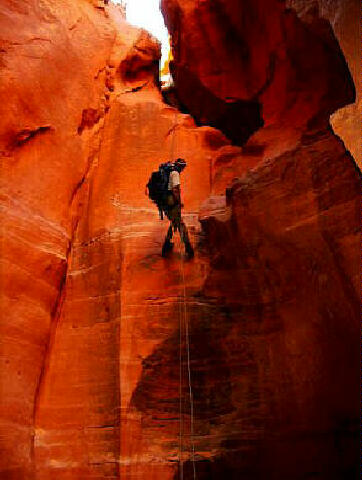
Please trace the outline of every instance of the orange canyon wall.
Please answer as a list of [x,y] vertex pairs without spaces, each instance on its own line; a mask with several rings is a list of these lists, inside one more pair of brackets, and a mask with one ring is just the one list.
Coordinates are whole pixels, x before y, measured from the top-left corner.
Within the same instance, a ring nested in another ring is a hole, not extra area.
[[[329,25],[314,14],[312,23],[285,8],[284,2],[251,2],[163,1],[163,9],[173,35],[176,89],[180,103],[186,104],[196,119],[165,104],[157,84],[159,45],[148,34],[127,24],[119,7],[96,0],[4,0],[0,7],[1,38],[0,127],[2,226],[1,230],[0,477],[5,480],[155,479],[193,478],[192,457],[198,478],[253,479],[354,478],[356,463],[355,439],[358,402],[357,364],[358,354],[358,173],[352,158],[328,126],[329,115],[354,99],[352,80]],[[179,241],[170,260],[159,257],[166,226],[143,191],[151,170],[172,157],[181,156],[189,163],[183,175],[184,213],[197,252],[194,262],[184,262]],[[244,16],[240,5],[253,15],[254,28],[243,30],[237,23],[227,36],[225,26]],[[189,341],[194,436],[190,436],[191,423],[186,341]],[[310,76],[318,63],[317,83],[310,85]],[[317,60],[303,60],[312,48]],[[276,76],[267,81],[274,60]],[[174,20],[184,34],[179,38]],[[215,22],[215,4],[221,20]]]

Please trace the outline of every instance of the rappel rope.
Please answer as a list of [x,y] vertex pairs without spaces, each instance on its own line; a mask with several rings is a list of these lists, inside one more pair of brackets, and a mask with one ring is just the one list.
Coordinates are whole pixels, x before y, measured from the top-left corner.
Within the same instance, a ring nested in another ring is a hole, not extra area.
[[186,346],[187,356],[188,378],[189,393],[190,405],[190,438],[192,451],[191,452],[191,458],[193,469],[193,476],[194,480],[196,480],[195,452],[194,437],[194,419],[193,396],[191,378],[190,355],[189,332],[189,328],[187,315],[186,298],[186,288],[185,283],[183,259],[181,259],[181,266],[183,285],[183,294],[184,316],[185,328]]
[[[183,324],[185,325],[186,357],[188,372],[188,383],[190,407],[190,439],[191,449],[190,453],[193,470],[193,479],[196,480],[195,452],[194,435],[194,414],[193,397],[191,377],[190,354],[189,329],[187,314],[186,295],[186,291],[184,269],[184,261],[181,257],[181,276],[183,288],[183,302],[179,301],[179,476],[180,480],[183,480],[184,476],[183,461],[183,426],[182,422],[183,410],[182,400],[183,378],[182,364],[183,360],[182,348]],[[171,150],[170,154],[171,158],[172,162],[174,158],[175,135],[177,123],[177,111],[175,111],[174,123],[172,131]]]
[[182,456],[183,450],[183,435],[182,414],[183,416],[182,407],[182,390],[183,384],[182,361],[182,311],[181,302],[179,302],[179,468],[180,480],[183,480],[183,460]]

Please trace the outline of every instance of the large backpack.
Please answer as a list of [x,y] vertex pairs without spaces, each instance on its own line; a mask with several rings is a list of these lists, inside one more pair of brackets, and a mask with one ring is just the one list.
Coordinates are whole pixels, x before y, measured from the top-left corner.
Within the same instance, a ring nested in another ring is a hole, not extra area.
[[158,171],[154,171],[151,175],[146,187],[148,191],[148,195],[151,200],[157,205],[161,219],[163,219],[163,214],[167,209],[167,203],[168,189],[169,177],[171,172],[174,168],[174,164],[170,162],[160,164]]

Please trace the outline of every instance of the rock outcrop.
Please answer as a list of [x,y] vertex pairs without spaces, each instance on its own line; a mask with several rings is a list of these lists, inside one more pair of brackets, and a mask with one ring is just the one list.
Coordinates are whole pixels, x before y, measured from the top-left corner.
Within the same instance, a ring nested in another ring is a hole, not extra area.
[[321,16],[329,20],[331,24],[345,56],[356,86],[356,91],[357,97],[355,103],[347,106],[334,113],[331,119],[331,123],[336,134],[340,136],[349,151],[350,151],[360,168],[362,167],[361,126],[360,120],[362,112],[361,101],[361,92],[362,88],[361,75],[361,64],[359,51],[360,39],[361,35],[360,22],[356,20],[361,17],[361,3],[357,0],[326,0],[322,1],[312,0],[288,0],[287,5],[295,9],[297,13],[304,21],[308,22],[316,16]]
[[[352,158],[328,126],[328,115],[354,99],[353,83],[329,24],[318,18],[310,25],[281,2],[217,1],[164,1],[169,26],[183,29],[183,39],[174,31],[174,70],[178,95],[199,123],[217,126],[196,126],[193,118],[165,104],[158,86],[159,45],[146,33],[127,24],[122,10],[110,2],[87,0],[4,0],[0,7],[0,99],[3,111],[0,120],[2,226],[1,257],[0,477],[5,480],[126,479],[166,480],[180,477],[197,478],[299,479],[315,476],[325,479],[353,478],[357,466],[355,440],[358,399],[357,365],[358,355],[358,223],[357,188],[360,180]],[[189,163],[183,175],[184,215],[197,251],[194,262],[184,262],[179,241],[172,257],[166,261],[159,256],[166,227],[143,191],[150,173],[161,161],[180,156]],[[316,60],[305,56],[308,49],[314,49]],[[314,84],[310,85],[312,70],[318,67]],[[252,14],[253,29],[247,27]]]
[[[329,131],[304,137],[295,149],[267,162],[234,184],[229,196],[229,205],[223,209],[211,202],[205,205],[201,218],[211,251],[211,268],[203,289],[204,296],[221,298],[231,328],[223,339],[225,364],[230,365],[230,384],[234,386],[235,411],[227,419],[234,428],[225,436],[224,447],[213,461],[217,472],[228,471],[228,478],[239,478],[242,474],[250,478],[305,478],[309,475],[337,479],[357,477],[357,384],[359,299],[358,295],[359,273],[358,259],[359,231],[359,210],[358,201],[360,184],[352,158],[345,152],[343,144]],[[232,445],[232,453],[228,452],[227,445]]]
[[277,128],[281,131],[272,133],[289,139],[293,131],[299,132],[311,124],[326,124],[331,114],[338,108],[354,101],[354,90],[352,80],[332,29],[328,21],[315,15],[307,22],[299,18],[295,10],[286,7],[285,2],[270,0],[245,1],[217,0],[213,2],[197,2],[177,0],[163,0],[162,4],[167,24],[172,34],[174,62],[170,63],[179,100],[201,124],[211,124],[222,130],[236,144],[244,144],[246,139],[263,124],[268,129]]

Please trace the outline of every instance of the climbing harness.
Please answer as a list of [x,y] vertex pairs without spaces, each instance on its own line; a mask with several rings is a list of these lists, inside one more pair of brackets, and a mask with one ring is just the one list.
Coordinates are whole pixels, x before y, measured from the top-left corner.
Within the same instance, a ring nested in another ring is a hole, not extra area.
[[[190,454],[193,470],[193,479],[196,480],[195,450],[194,437],[194,413],[193,396],[191,376],[190,346],[189,333],[189,325],[187,315],[186,290],[184,267],[184,260],[181,256],[180,262],[181,266],[181,282],[183,287],[182,296],[182,302],[180,295],[179,308],[179,476],[180,480],[183,480],[184,476],[183,455],[183,424],[182,420],[183,416],[183,404],[182,400],[183,394],[183,353],[182,351],[183,335],[185,338],[187,373],[188,388],[190,407],[190,443],[191,449]],[[170,156],[172,161],[174,157],[175,141],[175,135],[177,124],[177,111],[175,111],[174,123],[172,131],[172,135]],[[179,246],[181,247],[181,241]]]

